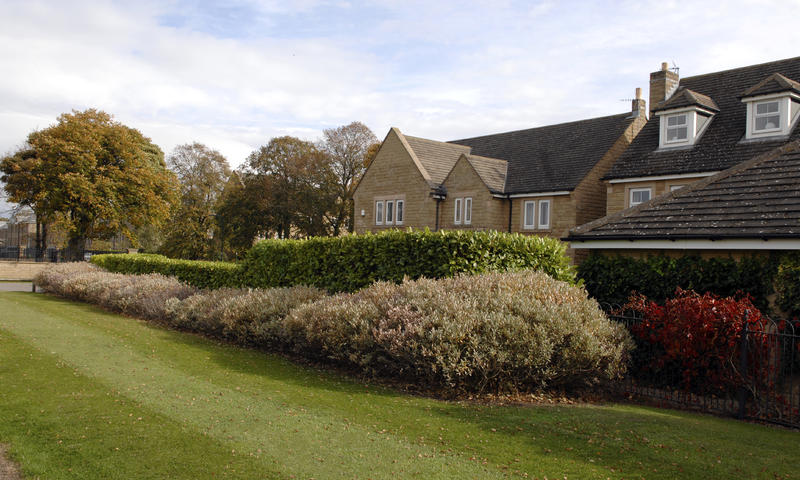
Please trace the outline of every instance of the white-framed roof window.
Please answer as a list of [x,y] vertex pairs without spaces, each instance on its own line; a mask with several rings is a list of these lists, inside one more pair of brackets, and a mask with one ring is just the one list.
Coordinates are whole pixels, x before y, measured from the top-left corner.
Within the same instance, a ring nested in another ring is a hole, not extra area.
[[779,93],[742,99],[747,105],[746,139],[754,139],[783,136],[789,135],[798,118],[800,98],[791,93]]
[[535,223],[536,201],[525,201],[523,205],[523,229],[535,229]]
[[648,187],[646,188],[634,188],[630,189],[629,198],[629,208],[639,204],[644,203],[650,200],[652,195],[652,189]]
[[666,117],[666,136],[665,143],[684,143],[688,141],[688,136],[687,113],[672,115]]
[[713,115],[713,112],[696,106],[691,107],[661,111],[654,114],[660,118],[660,123],[659,148],[663,148],[682,147],[694,145],[708,126]]
[[540,200],[539,203],[538,220],[537,224],[539,229],[550,229],[550,200]]

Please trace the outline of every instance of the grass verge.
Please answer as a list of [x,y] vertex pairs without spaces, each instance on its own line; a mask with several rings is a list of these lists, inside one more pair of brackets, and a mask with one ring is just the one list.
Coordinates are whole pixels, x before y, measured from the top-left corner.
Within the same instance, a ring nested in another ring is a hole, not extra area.
[[220,345],[206,339],[165,330],[81,304],[29,293],[0,292],[0,438],[27,477],[66,478],[320,478],[584,478],[796,478],[800,461],[787,445],[798,444],[797,432],[681,412],[624,405],[516,407],[486,407],[413,397],[293,364],[272,355]]

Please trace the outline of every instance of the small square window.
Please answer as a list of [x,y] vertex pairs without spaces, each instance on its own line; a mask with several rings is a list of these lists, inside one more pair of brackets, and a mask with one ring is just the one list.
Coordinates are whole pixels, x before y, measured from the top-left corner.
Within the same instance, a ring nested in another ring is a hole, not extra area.
[[396,200],[395,224],[400,226],[403,222],[404,218],[404,200]]
[[538,229],[548,229],[550,226],[550,200],[541,200],[539,203],[539,208]]
[[394,220],[394,202],[392,201],[386,201],[386,219],[385,223],[388,225],[393,224]]
[[472,198],[468,197],[464,199],[464,224],[468,225],[471,224]]
[[667,117],[666,138],[666,143],[677,142],[683,142],[688,140],[688,135],[687,114],[682,114],[680,115],[675,115]]
[[780,102],[778,100],[773,101],[757,103],[754,105],[755,109],[754,122],[754,131],[772,131],[781,129],[780,120]]
[[456,200],[455,198],[454,217],[454,224],[459,225],[461,224],[461,220],[462,212],[461,213],[462,205],[462,200],[461,198],[457,198]]
[[381,225],[383,224],[384,214],[384,202],[382,201],[377,201],[376,204],[376,211],[375,209],[376,214],[375,221],[376,225]]
[[524,217],[523,228],[528,229],[535,229],[535,201],[525,201],[524,204]]
[[631,207],[649,201],[651,197],[651,188],[643,188],[639,189],[630,189],[630,197],[629,206]]

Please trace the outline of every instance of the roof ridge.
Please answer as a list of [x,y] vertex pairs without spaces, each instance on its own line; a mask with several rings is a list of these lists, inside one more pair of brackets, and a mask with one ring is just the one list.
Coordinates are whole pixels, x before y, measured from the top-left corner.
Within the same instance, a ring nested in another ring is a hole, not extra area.
[[405,138],[410,138],[416,140],[427,142],[431,143],[440,144],[457,148],[460,150],[465,150],[470,151],[471,147],[463,145],[453,143],[445,141],[441,141],[427,138],[408,135],[404,134]]
[[454,143],[463,141],[508,134],[524,132],[541,129],[559,127],[593,121],[621,117],[626,118],[632,114],[629,112],[625,112],[623,113],[589,118],[573,121],[544,125],[536,127],[527,128],[494,133],[472,137],[468,137],[446,141],[446,143]]
[[665,203],[673,199],[683,197],[700,189],[704,188],[710,184],[724,179],[765,162],[773,160],[785,154],[800,150],[800,140],[795,140],[768,151],[720,172],[716,174],[697,181],[679,190],[666,192],[648,201],[582,225],[570,230],[568,239],[575,235],[585,234],[597,228],[634,215],[653,206]]

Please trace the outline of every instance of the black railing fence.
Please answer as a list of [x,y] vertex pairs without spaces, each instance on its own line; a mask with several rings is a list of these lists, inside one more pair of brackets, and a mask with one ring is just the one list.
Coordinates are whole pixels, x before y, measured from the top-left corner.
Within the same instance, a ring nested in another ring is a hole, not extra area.
[[800,325],[790,321],[777,321],[766,317],[756,329],[744,322],[744,328],[714,368],[693,369],[691,377],[687,376],[685,362],[664,361],[664,345],[648,340],[637,327],[643,320],[641,313],[620,310],[604,304],[610,319],[624,324],[632,334],[637,347],[633,350],[629,371],[626,377],[615,385],[619,393],[633,400],[647,400],[660,406],[683,408],[800,428]]
[[75,255],[76,252],[70,249],[60,249],[52,247],[45,249],[39,249],[32,247],[0,247],[0,261],[20,261],[43,262],[50,262],[52,263],[73,261],[77,258],[88,260],[92,255],[108,253],[125,253],[125,251],[93,250],[84,250],[80,251]]

